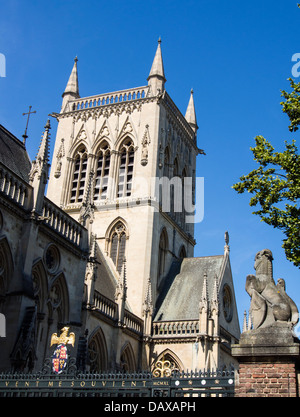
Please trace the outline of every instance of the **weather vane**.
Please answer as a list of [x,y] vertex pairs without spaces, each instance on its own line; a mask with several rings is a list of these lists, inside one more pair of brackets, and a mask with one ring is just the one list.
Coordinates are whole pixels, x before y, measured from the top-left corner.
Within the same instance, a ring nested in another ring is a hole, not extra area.
[[23,135],[22,134],[23,140],[24,145],[25,145],[27,137],[28,137],[27,135],[27,131],[29,120],[30,115],[36,113],[36,111],[32,111],[31,113],[31,110],[32,106],[29,106],[29,112],[25,113],[23,113],[23,117],[24,115],[28,115],[27,117],[27,121],[25,131]]

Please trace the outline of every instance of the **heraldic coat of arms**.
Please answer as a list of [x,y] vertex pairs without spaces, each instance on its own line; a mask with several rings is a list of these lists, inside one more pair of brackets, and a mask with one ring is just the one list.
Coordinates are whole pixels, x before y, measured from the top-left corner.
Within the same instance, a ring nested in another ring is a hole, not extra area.
[[71,344],[74,348],[75,338],[75,334],[71,332],[68,336],[69,327],[64,327],[61,331],[60,337],[57,336],[57,332],[52,334],[51,339],[50,346],[57,345],[54,351],[51,360],[53,373],[59,374],[64,371],[67,365],[68,355],[67,344]]

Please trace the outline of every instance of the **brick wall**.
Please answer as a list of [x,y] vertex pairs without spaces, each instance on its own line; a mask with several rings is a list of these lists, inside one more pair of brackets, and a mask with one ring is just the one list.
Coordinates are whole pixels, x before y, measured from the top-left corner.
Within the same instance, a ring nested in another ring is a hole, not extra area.
[[295,363],[273,363],[255,362],[253,363],[240,363],[239,368],[238,377],[236,381],[235,396],[238,397],[298,397],[297,389]]

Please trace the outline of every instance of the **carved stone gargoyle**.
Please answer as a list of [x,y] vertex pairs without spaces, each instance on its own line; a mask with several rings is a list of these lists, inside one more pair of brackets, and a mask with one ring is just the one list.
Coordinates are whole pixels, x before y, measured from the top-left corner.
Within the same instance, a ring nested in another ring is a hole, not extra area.
[[264,328],[272,325],[276,322],[282,322],[288,324],[291,328],[295,326],[299,319],[298,308],[291,298],[286,294],[285,287],[285,282],[283,278],[278,279],[276,286],[273,277],[273,272],[272,263],[273,259],[272,252],[268,249],[264,249],[256,254],[254,267],[256,271],[256,275],[248,275],[246,279],[246,290],[251,298],[251,303],[250,312],[252,321],[253,329]]

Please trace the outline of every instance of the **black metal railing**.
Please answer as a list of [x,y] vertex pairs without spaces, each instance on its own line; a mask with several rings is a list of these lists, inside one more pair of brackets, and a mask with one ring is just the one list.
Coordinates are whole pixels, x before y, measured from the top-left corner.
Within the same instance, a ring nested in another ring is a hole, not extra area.
[[115,372],[97,373],[82,373],[77,370],[75,359],[70,359],[66,370],[57,375],[51,369],[50,359],[46,361],[42,370],[36,373],[0,373],[0,397],[223,397],[234,396],[234,371],[203,371],[173,372],[170,377],[156,378],[151,372],[147,371],[128,373]]

